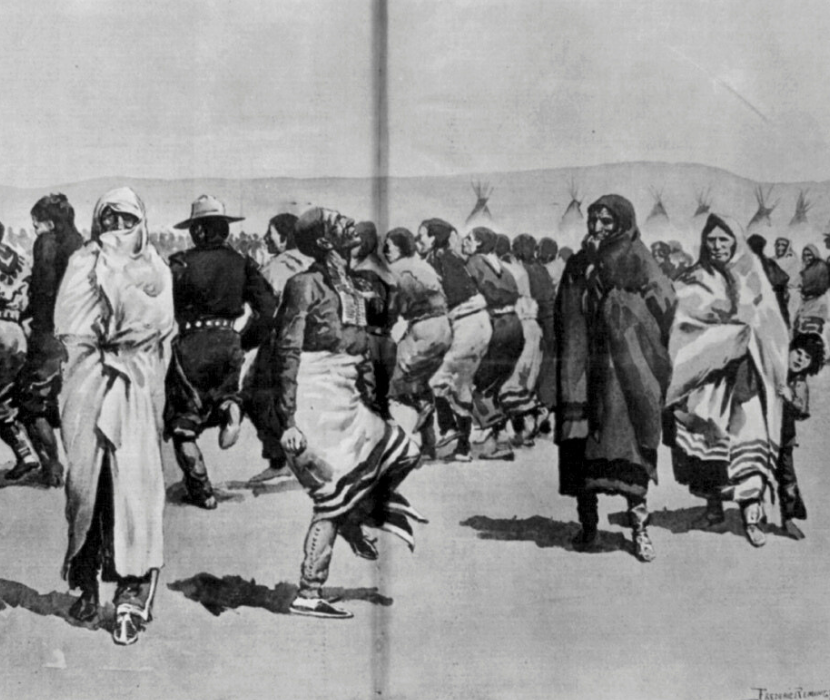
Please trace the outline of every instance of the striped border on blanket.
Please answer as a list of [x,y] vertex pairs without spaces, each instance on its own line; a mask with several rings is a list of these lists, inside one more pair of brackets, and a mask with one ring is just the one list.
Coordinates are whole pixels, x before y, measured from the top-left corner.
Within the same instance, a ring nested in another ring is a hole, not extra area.
[[416,466],[420,457],[419,449],[406,435],[400,427],[389,425],[386,430],[384,437],[375,447],[364,462],[359,465],[339,482],[335,491],[323,497],[312,491],[315,515],[327,518],[335,518],[349,511],[372,490],[383,475],[401,471],[408,471]]

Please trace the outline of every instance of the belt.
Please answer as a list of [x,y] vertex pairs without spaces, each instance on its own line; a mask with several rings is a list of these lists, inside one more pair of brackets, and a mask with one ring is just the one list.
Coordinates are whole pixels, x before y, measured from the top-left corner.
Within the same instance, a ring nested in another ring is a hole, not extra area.
[[20,313],[18,310],[8,309],[0,309],[0,320],[10,321],[14,322],[19,323],[20,317]]
[[193,332],[201,330],[218,329],[229,329],[234,330],[234,319],[222,318],[205,318],[186,322],[180,326],[180,333],[184,333]]
[[489,309],[490,316],[500,316],[515,313],[515,306],[505,306],[501,307]]

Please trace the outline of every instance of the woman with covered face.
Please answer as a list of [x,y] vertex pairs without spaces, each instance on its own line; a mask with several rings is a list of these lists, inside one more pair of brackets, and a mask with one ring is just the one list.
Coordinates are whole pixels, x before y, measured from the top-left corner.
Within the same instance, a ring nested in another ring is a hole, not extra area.
[[284,430],[281,440],[289,465],[314,502],[314,514],[306,537],[299,592],[290,609],[294,614],[343,619],[353,615],[322,598],[322,587],[327,579],[334,544],[338,533],[347,541],[356,555],[374,561],[379,553],[363,527],[387,529],[415,547],[410,519],[423,520],[396,490],[421,457],[417,446],[398,425],[384,420],[371,408],[374,404],[372,366],[367,354],[368,343],[365,301],[346,263],[357,241],[353,221],[331,210],[316,208],[301,215],[294,230],[299,251],[315,259],[310,269],[288,280],[276,321],[273,361],[275,408]]
[[582,530],[573,543],[576,549],[591,549],[598,541],[598,492],[626,497],[636,556],[645,563],[656,557],[647,529],[647,497],[649,482],[656,481],[657,452],[660,440],[662,408],[671,373],[667,344],[676,300],[672,285],[642,242],[631,202],[618,195],[605,195],[588,208],[588,232],[582,251],[568,260],[558,300],[561,321],[557,333],[559,388],[557,407],[557,441],[560,447],[560,488],[563,494],[575,496]]
[[163,558],[162,520],[165,497],[161,453],[161,436],[165,373],[170,356],[170,340],[175,328],[170,270],[148,241],[144,203],[127,187],[109,191],[96,203],[92,225],[92,240],[71,257],[56,303],[56,334],[68,352],[60,398],[63,441],[69,465],[66,486],[69,541],[63,573],[72,588],[80,587],[81,595],[69,612],[76,620],[91,621],[98,613],[98,573],[104,581],[115,582],[116,623],[112,636],[117,644],[135,643],[140,630],[151,620],[151,607]]
[[484,445],[481,459],[514,459],[510,445],[500,446],[499,438],[506,425],[506,416],[499,402],[499,395],[503,386],[513,373],[524,348],[524,336],[521,322],[516,312],[516,304],[521,298],[515,279],[496,254],[497,235],[487,227],[476,227],[462,239],[462,252],[468,256],[467,268],[480,293],[485,299],[493,330],[488,348],[475,375],[474,415],[481,428],[490,430]]
[[677,282],[678,308],[672,329],[670,347],[674,370],[666,401],[674,427],[666,436],[671,446],[676,479],[698,497],[706,499],[706,512],[696,525],[705,529],[722,527],[726,521],[722,502],[732,500],[740,504],[746,536],[756,548],[766,543],[760,526],[764,518],[762,499],[773,482],[782,431],[782,390],[787,387],[788,330],[760,260],[750,250],[743,230],[736,221],[710,213],[702,232],[700,260]]
[[431,458],[435,458],[435,437],[433,427],[433,397],[429,381],[441,365],[452,340],[452,332],[447,313],[447,300],[437,273],[431,265],[416,256],[417,247],[414,235],[406,228],[396,228],[387,233],[384,248],[384,255],[396,280],[396,288],[393,296],[392,315],[404,319],[408,325],[397,345],[396,363],[390,384],[390,399],[414,409],[418,415],[418,424],[422,439],[422,453]]

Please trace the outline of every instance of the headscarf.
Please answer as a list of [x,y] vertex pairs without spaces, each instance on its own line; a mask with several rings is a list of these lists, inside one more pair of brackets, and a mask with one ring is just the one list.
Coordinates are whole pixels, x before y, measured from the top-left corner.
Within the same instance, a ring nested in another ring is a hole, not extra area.
[[800,274],[801,280],[801,294],[804,299],[812,299],[821,296],[830,289],[830,272],[826,263],[821,259],[818,249],[815,245],[811,244],[805,247],[805,251],[808,250],[814,255],[814,260],[803,268]]
[[[154,247],[148,244],[148,237],[144,202],[130,187],[121,187],[109,191],[101,197],[95,205],[91,229],[92,239],[100,248],[98,273],[101,277],[106,276],[105,267],[109,272],[123,276],[122,283],[126,281],[137,286],[150,296],[157,296],[162,290],[165,277],[163,267],[166,267]],[[137,218],[137,223],[132,229],[104,232],[101,228],[101,215],[107,207],[117,213],[128,214]]]
[[365,254],[362,258],[356,259],[351,266],[355,272],[371,272],[378,276],[388,286],[395,286],[395,279],[386,262],[378,253],[378,236],[375,224],[369,220],[355,224],[355,234],[361,242],[360,248]]
[[524,263],[534,262],[536,257],[537,243],[533,236],[529,234],[523,233],[518,236],[513,240],[512,247],[512,251],[517,259]]
[[[776,398],[778,387],[785,385],[787,377],[789,333],[775,296],[760,259],[749,248],[744,230],[735,219],[710,213],[701,235],[701,259],[676,282],[678,305],[674,320],[669,347],[674,369],[666,400],[667,405],[677,403],[697,388],[712,381],[732,361],[751,356],[765,389],[770,437],[777,442],[776,423],[780,431],[780,400]],[[706,234],[717,228],[735,238],[735,248],[730,261],[721,264],[711,260],[704,242]]]
[[[346,250],[341,247],[349,239],[354,227],[354,220],[334,210],[317,207],[306,211],[298,220],[295,227],[295,238],[299,252],[314,259],[318,265],[322,266],[331,285],[341,302],[341,319],[344,324],[362,327],[366,327],[366,314],[365,301],[351,279],[345,260]],[[319,238],[328,238],[334,245],[335,250],[331,251],[317,244]]]
[[558,251],[558,245],[555,240],[549,237],[543,237],[539,244],[539,254],[538,252],[539,261],[545,264],[552,262],[556,259]]
[[813,261],[807,265],[805,265],[805,269],[813,265],[817,261],[821,262],[821,257],[818,249],[816,245],[812,244],[807,244],[804,248],[802,252],[802,261],[803,259],[803,254],[809,251],[813,257]]
[[617,225],[617,230],[605,238],[598,245],[592,231],[586,237],[582,245],[593,255],[601,256],[606,251],[611,249],[624,240],[632,241],[640,238],[640,233],[637,226],[635,210],[630,201],[620,195],[610,194],[601,197],[588,207],[588,217],[597,214],[604,208],[608,209],[615,218]]
[[387,234],[386,239],[391,240],[400,251],[402,257],[406,258],[415,256],[417,250],[417,246],[415,238],[411,231],[402,227],[391,229]]
[[451,237],[455,229],[451,224],[439,218],[432,218],[423,221],[420,226],[426,228],[428,235],[433,238],[435,248],[445,248],[449,246]]

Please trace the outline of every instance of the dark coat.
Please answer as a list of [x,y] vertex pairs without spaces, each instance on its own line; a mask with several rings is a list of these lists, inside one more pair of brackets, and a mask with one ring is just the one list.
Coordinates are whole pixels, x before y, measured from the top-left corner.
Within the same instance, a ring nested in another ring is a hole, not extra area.
[[[673,286],[640,239],[633,208],[625,198],[611,195],[600,198],[590,209],[605,207],[613,213],[619,225],[617,232],[602,242],[596,250],[588,249],[582,264],[589,263],[583,278],[572,279],[561,293],[570,307],[562,313],[583,315],[563,323],[562,334],[576,333],[585,337],[566,338],[558,345],[566,353],[559,358],[560,398],[566,416],[585,400],[588,432],[585,450],[585,462],[601,462],[614,466],[622,481],[647,479],[656,480],[656,460],[661,430],[661,414],[671,375],[668,341],[676,303]],[[580,385],[575,379],[584,366],[586,373],[586,393],[574,392]],[[581,291],[584,285],[583,303],[572,297]],[[570,264],[571,272],[577,272],[577,265]],[[569,356],[574,352],[581,353],[582,357]]]

